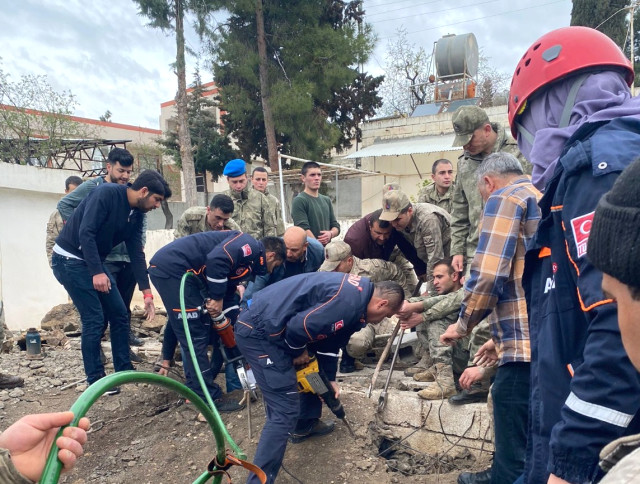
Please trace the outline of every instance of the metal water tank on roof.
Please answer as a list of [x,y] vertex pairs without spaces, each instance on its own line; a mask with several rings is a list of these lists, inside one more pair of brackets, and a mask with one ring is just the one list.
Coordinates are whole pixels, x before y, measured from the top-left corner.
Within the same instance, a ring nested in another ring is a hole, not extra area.
[[477,42],[474,33],[468,33],[459,35],[447,35],[438,40],[436,44],[435,60],[438,77],[444,80],[456,79],[465,76],[475,77],[477,73],[479,57]]

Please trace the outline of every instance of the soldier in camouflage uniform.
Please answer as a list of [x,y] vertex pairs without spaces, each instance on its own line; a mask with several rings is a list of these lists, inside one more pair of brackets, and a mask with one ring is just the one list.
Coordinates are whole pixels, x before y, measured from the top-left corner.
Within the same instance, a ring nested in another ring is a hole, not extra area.
[[419,397],[430,400],[444,398],[455,395],[454,371],[458,375],[463,372],[467,365],[469,354],[467,350],[468,340],[454,347],[440,343],[439,338],[453,322],[457,321],[459,311],[464,295],[464,290],[460,279],[461,275],[453,270],[451,257],[435,262],[433,275],[437,296],[411,298],[403,307],[399,315],[403,322],[402,329],[417,327],[418,338],[422,344],[428,344],[433,367],[420,372],[420,367],[415,367],[407,370],[405,374],[412,375],[416,381],[427,382],[433,382],[418,393]]
[[234,204],[233,218],[240,227],[242,231],[259,240],[267,236],[276,236],[276,222],[273,215],[270,204],[266,196],[256,190],[252,190],[248,185],[248,180],[245,161],[239,159],[235,159],[228,162],[225,166],[223,173],[227,178],[229,189],[223,192],[233,200]]
[[253,188],[254,189],[264,194],[267,198],[269,202],[270,208],[276,222],[276,230],[277,236],[282,237],[285,231],[284,220],[283,222],[280,200],[275,196],[269,192],[267,170],[263,167],[256,167],[253,171],[251,180]]
[[234,210],[234,205],[232,199],[228,196],[223,194],[219,194],[212,197],[211,201],[208,207],[191,207],[184,212],[178,222],[174,234],[175,239],[201,232],[225,230],[241,230],[237,223],[235,223],[231,217]]
[[415,248],[420,259],[424,261],[427,266],[427,274],[428,290],[433,292],[433,266],[434,262],[449,256],[451,236],[450,225],[450,216],[446,211],[435,205],[427,203],[412,204],[406,194],[398,189],[396,185],[388,184],[383,188],[383,209],[379,219],[391,222],[392,226],[404,236]]
[[451,213],[452,203],[452,199],[453,167],[451,162],[446,159],[437,159],[432,166],[432,183],[421,188],[418,194],[418,203],[430,203],[438,206],[444,209],[447,213]]
[[[453,143],[454,147],[463,146],[464,152],[458,159],[456,180],[454,184],[451,217],[451,252],[455,270],[462,271],[466,263],[467,271],[474,256],[478,243],[478,228],[484,205],[477,187],[476,170],[489,154],[501,151],[514,155],[521,163],[526,173],[531,174],[531,165],[520,152],[515,141],[499,123],[491,123],[485,111],[476,106],[462,106],[453,115],[452,122],[456,136]],[[489,323],[485,320],[475,327],[471,335],[471,356],[490,338]],[[452,397],[454,403],[466,403],[471,393],[465,390],[458,398]],[[485,394],[489,389],[486,383],[479,393]]]
[[473,259],[478,243],[478,226],[485,205],[478,190],[475,175],[478,167],[489,154],[500,151],[511,153],[520,161],[526,173],[531,173],[531,166],[519,151],[516,143],[499,123],[491,123],[484,110],[476,106],[462,106],[454,114],[452,119],[455,135],[453,146],[463,146],[464,152],[458,159],[456,180],[454,184],[451,217],[451,252],[456,270],[462,271],[466,260],[467,264]]
[[[64,226],[64,222],[58,208],[51,214],[46,227],[46,252],[50,267],[52,264],[52,251],[55,244],[55,240]],[[68,194],[74,191],[84,181],[78,176],[70,176],[65,181],[65,194]]]
[[[379,259],[361,259],[353,256],[351,246],[340,239],[328,243],[325,247],[325,260],[317,272],[342,272],[367,277],[373,282],[388,281],[396,281],[403,289],[407,298],[411,295],[410,287],[405,274],[396,264]],[[340,373],[350,373],[356,370],[355,358],[363,358],[369,350],[373,347],[376,331],[382,328],[380,324],[368,324],[364,328],[352,335],[347,346],[342,348],[342,356],[340,367]]]

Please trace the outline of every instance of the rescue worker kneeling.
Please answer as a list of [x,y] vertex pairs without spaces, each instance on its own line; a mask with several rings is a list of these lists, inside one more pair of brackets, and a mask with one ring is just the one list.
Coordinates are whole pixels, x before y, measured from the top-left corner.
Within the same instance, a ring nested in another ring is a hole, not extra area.
[[[335,381],[339,348],[347,343],[351,335],[370,323],[377,323],[401,309],[405,293],[397,283],[386,281],[373,284],[367,277],[339,273],[309,273],[288,278],[265,288],[252,299],[247,310],[241,313],[235,326],[236,343],[250,364],[265,401],[267,417],[253,462],[265,471],[269,483],[274,483],[283,460],[289,435],[293,433],[301,411],[294,366],[309,362],[308,345],[312,344],[319,354],[323,370],[334,386],[337,395],[340,391]],[[309,407],[304,409],[309,434],[314,433],[314,428],[322,423],[318,420],[322,410],[319,405],[312,410],[317,414],[311,416]],[[254,484],[260,481],[252,474],[246,482]]]

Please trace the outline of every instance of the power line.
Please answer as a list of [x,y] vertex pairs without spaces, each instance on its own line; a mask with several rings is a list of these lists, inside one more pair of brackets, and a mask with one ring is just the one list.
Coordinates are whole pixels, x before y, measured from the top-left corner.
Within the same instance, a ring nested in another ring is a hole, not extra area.
[[397,1],[393,1],[384,3],[382,3],[375,5],[371,5],[365,8],[368,10],[370,8],[375,8],[382,7],[388,5],[395,5],[403,3],[406,3],[407,1],[412,2],[416,1],[414,0],[401,0]]
[[397,11],[399,10],[403,10],[420,6],[422,6],[439,2],[441,0],[432,0],[425,2],[411,5],[394,9],[377,12],[372,13],[370,14],[366,14],[369,15],[367,16],[389,14],[387,13]]
[[[406,32],[407,35],[419,33],[427,31],[439,29],[475,21],[504,15],[540,7],[559,3],[563,3],[567,0],[558,0],[550,2],[526,7],[520,9],[516,9],[495,14],[475,18],[452,23],[437,26],[409,32]],[[386,40],[396,37],[401,34],[394,34],[383,38]]]
[[[475,7],[477,6],[496,2],[501,0],[487,0],[483,2],[475,2],[470,4],[433,11],[423,12],[422,11],[419,15],[426,15],[436,13],[440,13],[470,7]],[[371,22],[372,23],[379,23],[397,20],[408,18],[415,18],[417,15],[415,12],[414,14],[405,16],[388,19],[384,19]]]

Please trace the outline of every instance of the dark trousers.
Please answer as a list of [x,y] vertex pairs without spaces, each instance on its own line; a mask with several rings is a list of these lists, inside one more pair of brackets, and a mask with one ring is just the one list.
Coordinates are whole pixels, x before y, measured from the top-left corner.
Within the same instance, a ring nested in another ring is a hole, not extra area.
[[[111,261],[105,261],[104,266],[113,277],[116,283],[117,289],[120,294],[127,311],[129,323],[130,325],[131,315],[130,306],[137,282],[136,281],[131,264],[129,262],[121,261],[117,262]],[[106,331],[108,323],[108,318],[105,312],[104,319],[104,330]]]
[[[236,339],[238,346],[250,365],[263,396],[266,409],[266,422],[262,431],[253,462],[267,474],[267,484],[274,484],[284,457],[289,435],[294,429],[299,412],[299,394],[297,390],[296,374],[292,362],[292,357],[284,352],[282,348],[257,336],[256,332],[238,322],[235,329]],[[259,484],[259,480],[255,475],[250,474],[246,484]]]
[[[211,376],[214,380],[220,371],[224,363],[224,359],[220,347],[221,342],[219,337],[214,328],[212,328],[210,344],[212,345],[212,355],[210,363],[211,372]],[[172,360],[178,341],[177,337],[170,324],[167,324],[164,331],[162,349],[162,360]],[[243,389],[233,364],[227,364],[225,368],[226,391],[229,393],[238,389]],[[237,310],[236,312],[234,319],[237,318]]]
[[494,410],[495,450],[491,480],[491,484],[513,484],[523,472],[526,451],[529,402],[530,376],[530,363],[506,363],[498,368],[492,387],[492,394]]
[[79,312],[82,324],[81,348],[84,367],[88,383],[92,384],[105,375],[104,367],[100,359],[100,342],[103,334],[104,320],[105,314],[111,326],[111,342],[114,367],[115,371],[133,370],[129,356],[129,346],[128,339],[130,328],[127,310],[120,294],[116,288],[116,283],[113,277],[105,267],[105,273],[110,278],[112,289],[107,293],[97,292],[93,286],[93,278],[90,274],[86,263],[82,260],[62,256],[55,253],[52,256],[52,268],[55,277],[65,288]]
[[[184,300],[191,340],[196,358],[205,384],[212,399],[216,400],[222,396],[222,390],[214,381],[211,371],[211,364],[207,352],[210,339],[211,319],[208,315],[202,314],[196,308],[202,305],[204,298],[196,282],[190,278],[186,281],[184,293]],[[163,272],[151,267],[148,272],[152,282],[160,295],[167,312],[168,321],[180,345],[183,358],[183,362],[187,386],[201,397],[206,400],[193,364],[184,328],[180,307],[180,279],[166,276]]]

